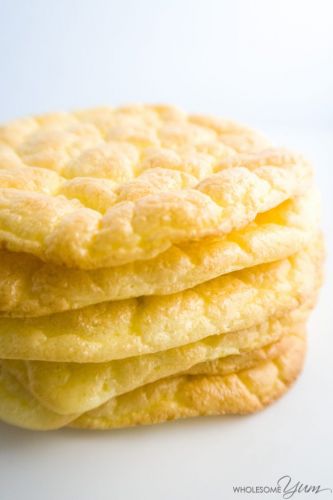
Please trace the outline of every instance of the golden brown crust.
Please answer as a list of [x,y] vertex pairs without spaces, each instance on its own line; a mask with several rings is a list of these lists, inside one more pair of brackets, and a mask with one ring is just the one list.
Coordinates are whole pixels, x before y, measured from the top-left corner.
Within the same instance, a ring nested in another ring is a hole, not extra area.
[[295,336],[290,338],[288,349],[281,355],[269,361],[264,361],[252,368],[224,376],[214,375],[181,376],[159,381],[113,399],[99,408],[83,415],[69,425],[73,427],[96,429],[107,429],[137,425],[148,425],[181,418],[209,415],[244,414],[255,412],[261,410],[282,395],[299,374],[302,368],[306,349],[303,337]]
[[271,209],[295,195],[304,193],[309,186],[312,175],[310,167],[301,157],[276,149],[267,150],[267,143],[246,128],[225,122],[211,121],[187,116],[183,113],[162,113],[159,108],[144,106],[113,110],[108,109],[74,114],[62,114],[19,120],[0,129],[0,242],[2,247],[12,251],[30,253],[48,262],[87,269],[126,264],[136,260],[153,258],[177,243],[219,234],[226,234],[253,221],[258,214]]

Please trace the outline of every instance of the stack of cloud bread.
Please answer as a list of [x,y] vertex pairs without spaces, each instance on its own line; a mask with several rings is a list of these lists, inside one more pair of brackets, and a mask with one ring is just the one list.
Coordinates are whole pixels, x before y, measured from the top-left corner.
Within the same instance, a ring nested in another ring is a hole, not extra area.
[[244,414],[260,410],[283,394],[301,371],[305,350],[306,321],[315,302],[321,279],[323,245],[318,223],[318,199],[310,165],[300,156],[274,147],[257,132],[229,121],[186,113],[168,106],[131,106],[114,109],[104,108],[68,113],[59,113],[15,120],[0,129],[0,420],[31,429],[53,429],[65,426],[104,429],[161,422],[178,418],[205,415]]

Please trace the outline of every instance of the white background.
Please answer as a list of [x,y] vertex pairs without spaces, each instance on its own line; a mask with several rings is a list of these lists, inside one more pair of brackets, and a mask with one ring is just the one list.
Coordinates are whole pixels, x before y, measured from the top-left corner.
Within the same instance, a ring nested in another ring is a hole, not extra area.
[[[162,500],[259,498],[259,495],[233,495],[232,485],[273,485],[281,475],[288,474],[296,481],[333,488],[333,368],[332,314],[333,192],[332,156],[333,144],[333,2],[329,0],[236,0],[232,1],[88,0],[0,0],[0,121],[25,114],[106,104],[114,105],[131,102],[163,102],[177,104],[189,111],[212,113],[234,118],[262,129],[279,143],[305,152],[316,166],[318,182],[323,194],[324,217],[328,254],[326,281],[319,305],[311,320],[308,358],[304,373],[291,392],[265,412],[251,417],[199,419],[152,427],[99,433],[66,430],[42,435],[0,425],[0,500],[132,500]],[[293,498],[311,499],[311,495],[295,494]],[[329,493],[322,493],[315,498],[333,498]],[[266,494],[264,498],[281,498]]]

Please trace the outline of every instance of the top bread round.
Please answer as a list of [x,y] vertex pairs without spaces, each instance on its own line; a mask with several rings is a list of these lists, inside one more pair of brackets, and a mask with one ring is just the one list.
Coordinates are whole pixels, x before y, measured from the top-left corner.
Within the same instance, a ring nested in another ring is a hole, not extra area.
[[174,108],[162,106],[133,106],[114,109],[105,108],[71,113],[50,114],[13,121],[0,129],[0,247],[12,251],[30,253],[49,263],[85,269],[94,269],[121,265],[136,261],[154,258],[175,244],[211,236],[223,235],[245,226],[259,214],[275,207],[291,197],[304,193],[311,182],[311,168],[301,157],[274,148],[258,134],[247,128],[228,121],[195,115],[188,115]]

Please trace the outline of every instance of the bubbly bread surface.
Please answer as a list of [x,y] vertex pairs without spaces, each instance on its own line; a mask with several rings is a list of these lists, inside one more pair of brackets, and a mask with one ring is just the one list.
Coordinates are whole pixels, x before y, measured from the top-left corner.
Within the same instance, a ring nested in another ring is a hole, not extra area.
[[319,284],[322,260],[322,243],[319,237],[307,248],[289,258],[224,275],[189,290],[166,296],[153,296],[99,304],[80,309],[37,318],[0,318],[0,358],[29,360],[75,362],[102,362],[156,352],[191,343],[206,337],[250,327],[260,323],[274,315],[281,315],[294,308],[313,295]]
[[233,271],[285,258],[298,251],[309,243],[318,222],[319,204],[317,193],[311,191],[307,195],[289,200],[269,211],[257,216],[255,220],[244,228],[224,236],[207,238],[170,247],[167,251],[148,261],[138,261],[125,265],[87,271],[48,264],[29,254],[4,251],[0,251],[0,316],[27,317],[39,316],[83,307],[100,302],[150,295],[167,295],[191,288],[201,283]]
[[47,262],[86,269],[120,265],[139,260],[150,259],[169,249],[172,245],[206,237],[226,234],[246,226],[258,215],[307,190],[312,178],[311,168],[302,157],[271,147],[266,140],[248,128],[224,120],[188,115],[172,108],[148,106],[135,106],[126,108],[90,110],[82,112],[47,115],[18,120],[0,128],[0,245],[8,250],[33,254]]

